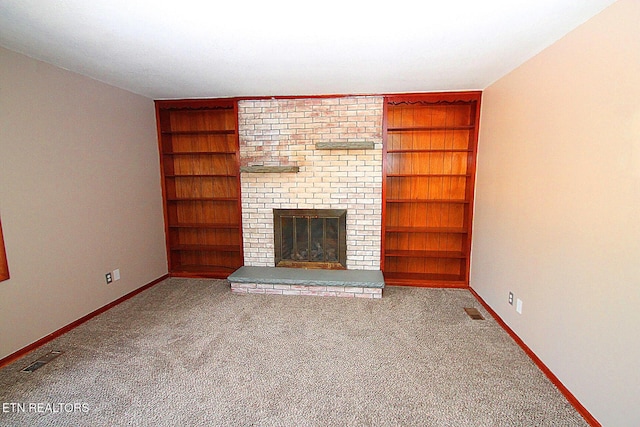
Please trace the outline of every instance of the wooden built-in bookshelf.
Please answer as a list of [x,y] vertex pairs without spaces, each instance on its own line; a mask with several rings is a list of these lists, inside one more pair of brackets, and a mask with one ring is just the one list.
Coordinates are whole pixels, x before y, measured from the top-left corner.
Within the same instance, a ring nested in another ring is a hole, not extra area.
[[189,100],[185,101],[156,101],[156,106],[162,174],[167,250],[170,274],[176,276],[225,278],[243,263],[238,136],[237,127],[237,104],[235,100]]
[[381,266],[387,284],[451,287],[468,287],[477,139],[481,92],[452,93],[385,96],[383,134],[383,230]]

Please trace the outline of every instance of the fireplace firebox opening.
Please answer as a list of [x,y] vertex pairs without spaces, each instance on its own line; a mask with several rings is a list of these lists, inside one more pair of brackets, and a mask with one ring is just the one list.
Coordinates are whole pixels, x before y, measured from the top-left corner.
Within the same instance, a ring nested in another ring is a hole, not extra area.
[[275,267],[317,268],[332,269],[346,269],[346,210],[326,209],[273,209],[274,221]]

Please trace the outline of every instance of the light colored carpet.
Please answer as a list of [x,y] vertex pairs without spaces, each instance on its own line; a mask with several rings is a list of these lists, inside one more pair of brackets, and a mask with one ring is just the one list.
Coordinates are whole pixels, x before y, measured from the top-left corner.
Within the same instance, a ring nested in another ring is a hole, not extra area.
[[[386,287],[382,301],[333,298],[230,294],[227,281],[211,280],[169,279],[84,324],[0,371],[0,403],[10,410],[0,412],[0,425],[7,426],[219,426],[586,426],[585,422],[533,363],[466,290],[431,289]],[[20,369],[50,350],[62,350],[66,353],[33,373],[19,373]],[[477,307],[488,320],[471,320],[462,308]],[[71,411],[60,404],[85,403],[82,410]],[[22,403],[24,410],[7,407],[7,403]],[[29,404],[39,404],[42,411],[30,410]]]

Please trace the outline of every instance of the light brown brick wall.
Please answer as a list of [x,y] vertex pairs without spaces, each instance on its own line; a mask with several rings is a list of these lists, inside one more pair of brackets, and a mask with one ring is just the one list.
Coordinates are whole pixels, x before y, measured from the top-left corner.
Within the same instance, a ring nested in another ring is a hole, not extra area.
[[236,283],[231,282],[231,292],[238,294],[261,294],[284,295],[324,296],[330,296],[352,298],[382,299],[382,288],[376,288],[351,287],[329,286],[290,285],[274,284],[266,284]]
[[[347,269],[380,269],[382,161],[382,123],[383,97],[357,96],[353,97],[293,99],[249,100],[239,102],[239,129],[241,166],[259,165],[272,166],[296,165],[300,167],[299,173],[243,173],[241,179],[245,266],[274,266],[273,208],[292,209],[347,209]],[[363,142],[374,142],[374,150],[315,150],[315,144],[319,142]]]

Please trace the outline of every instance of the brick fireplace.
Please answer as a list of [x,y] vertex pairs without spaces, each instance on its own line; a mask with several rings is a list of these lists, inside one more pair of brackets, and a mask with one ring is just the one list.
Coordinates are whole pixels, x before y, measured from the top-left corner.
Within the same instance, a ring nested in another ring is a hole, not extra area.
[[275,264],[278,267],[340,269],[346,269],[346,210],[334,209],[273,209],[274,225]]
[[346,209],[346,267],[350,270],[380,270],[382,188],[382,126],[383,98],[374,96],[328,98],[248,100],[239,102],[238,124],[240,144],[241,178],[244,260],[245,266],[270,267],[275,266],[274,229],[273,209]]

